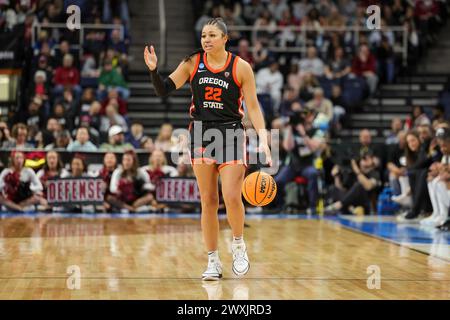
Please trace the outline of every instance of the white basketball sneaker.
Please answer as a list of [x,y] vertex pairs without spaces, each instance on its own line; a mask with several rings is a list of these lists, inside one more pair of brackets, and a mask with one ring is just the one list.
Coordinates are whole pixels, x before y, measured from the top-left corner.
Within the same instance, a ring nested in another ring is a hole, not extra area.
[[202,275],[202,280],[207,281],[216,281],[222,278],[222,265],[219,258],[217,257],[209,257],[207,269],[205,271]]
[[243,240],[241,240],[241,241],[237,243],[233,241],[232,246],[231,244],[233,258],[232,267],[232,271],[238,276],[243,276],[248,273],[250,267],[249,258],[248,258],[246,246]]

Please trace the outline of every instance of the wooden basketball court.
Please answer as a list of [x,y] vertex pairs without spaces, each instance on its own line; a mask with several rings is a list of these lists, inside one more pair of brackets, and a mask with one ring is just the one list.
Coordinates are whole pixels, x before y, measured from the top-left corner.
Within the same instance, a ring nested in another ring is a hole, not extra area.
[[[0,218],[0,299],[450,299],[450,257],[432,255],[353,230],[335,221],[319,219],[284,219],[249,217],[245,236],[251,261],[250,273],[243,279],[238,279],[232,274],[230,247],[231,231],[221,216],[221,235],[219,252],[224,266],[224,279],[219,282],[203,283],[199,278],[207,264],[198,217],[116,216],[38,216],[10,216]],[[379,267],[381,288],[368,289],[369,266]],[[75,266],[80,272],[79,289],[70,286],[71,277],[68,273]]]

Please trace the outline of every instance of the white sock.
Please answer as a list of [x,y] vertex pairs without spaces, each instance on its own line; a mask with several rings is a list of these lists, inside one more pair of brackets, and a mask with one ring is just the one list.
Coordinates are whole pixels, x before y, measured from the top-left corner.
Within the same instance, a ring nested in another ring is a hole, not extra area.
[[239,237],[233,237],[233,244],[240,244],[244,243],[243,236]]
[[214,250],[216,251],[212,251],[208,252],[208,259],[213,259],[217,260],[219,259],[218,250]]

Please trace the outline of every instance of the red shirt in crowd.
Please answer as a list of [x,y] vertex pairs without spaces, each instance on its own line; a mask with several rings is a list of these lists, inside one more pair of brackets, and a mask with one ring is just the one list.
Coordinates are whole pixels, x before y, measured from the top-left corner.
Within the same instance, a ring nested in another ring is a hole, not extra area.
[[439,14],[439,8],[436,2],[432,0],[428,2],[429,1],[418,0],[415,5],[415,16],[422,20],[426,20],[438,14]]
[[[119,114],[124,115],[128,114],[127,113],[127,105],[126,101],[120,98],[115,99],[117,100],[119,106],[118,110]],[[108,105],[111,99],[107,98],[101,103],[102,107],[100,111],[100,114],[103,115],[105,114],[106,108]]]
[[68,85],[75,86],[73,85],[78,85],[80,81],[80,76],[79,72],[76,68],[72,67],[68,68],[62,67],[58,67],[55,72],[54,81],[55,85],[61,85],[65,86]]
[[362,76],[364,72],[369,71],[376,72],[376,61],[375,57],[371,54],[369,54],[368,59],[367,57],[366,61],[362,61],[358,55],[354,57],[352,64],[352,72],[358,76]]

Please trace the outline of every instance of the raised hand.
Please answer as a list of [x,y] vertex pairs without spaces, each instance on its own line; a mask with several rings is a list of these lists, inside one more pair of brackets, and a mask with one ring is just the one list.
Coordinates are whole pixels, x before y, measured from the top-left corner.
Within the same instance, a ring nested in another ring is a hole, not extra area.
[[157,65],[157,57],[153,46],[150,46],[150,50],[147,45],[144,50],[144,59],[146,64],[150,71],[152,71],[156,69]]

